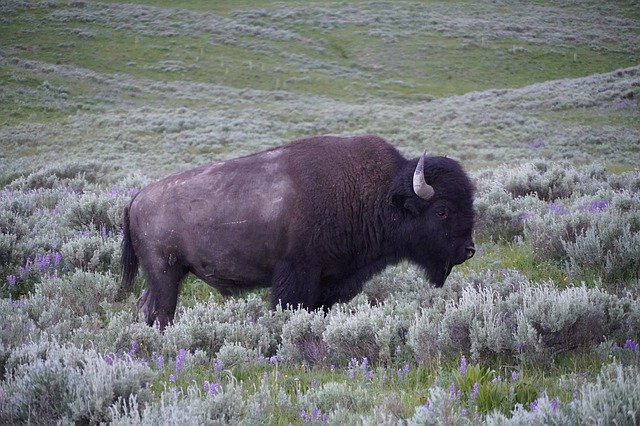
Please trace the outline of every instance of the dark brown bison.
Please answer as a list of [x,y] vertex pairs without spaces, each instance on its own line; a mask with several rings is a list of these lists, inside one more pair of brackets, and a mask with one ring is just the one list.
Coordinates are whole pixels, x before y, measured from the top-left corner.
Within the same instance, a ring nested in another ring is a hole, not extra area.
[[225,295],[260,287],[271,287],[273,304],[328,308],[336,302],[348,301],[361,291],[365,281],[388,265],[407,259],[421,266],[435,286],[442,286],[453,267],[472,257],[475,251],[472,236],[474,220],[472,183],[458,162],[448,158],[423,156],[408,161],[384,139],[374,136],[340,137],[322,136],[295,141],[285,146],[171,175],[142,189],[124,210],[123,269],[122,291],[130,290],[140,262],[146,275],[147,288],[137,305],[150,325],[157,320],[161,329],[173,321],[181,281],[189,271]]

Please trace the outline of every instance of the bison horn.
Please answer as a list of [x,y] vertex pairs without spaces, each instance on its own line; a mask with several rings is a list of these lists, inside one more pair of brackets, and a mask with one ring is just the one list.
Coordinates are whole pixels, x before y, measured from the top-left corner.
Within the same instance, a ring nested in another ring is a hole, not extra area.
[[428,200],[434,195],[434,191],[433,187],[426,183],[424,176],[424,160],[426,156],[426,150],[425,153],[421,156],[419,160],[413,176],[413,189],[416,195],[424,200]]

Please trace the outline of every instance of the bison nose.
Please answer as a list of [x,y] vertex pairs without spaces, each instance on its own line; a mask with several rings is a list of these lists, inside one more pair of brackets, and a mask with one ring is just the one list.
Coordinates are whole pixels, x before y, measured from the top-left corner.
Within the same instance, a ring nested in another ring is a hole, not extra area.
[[472,244],[465,248],[465,252],[467,257],[467,259],[469,259],[473,257],[476,251],[475,246]]

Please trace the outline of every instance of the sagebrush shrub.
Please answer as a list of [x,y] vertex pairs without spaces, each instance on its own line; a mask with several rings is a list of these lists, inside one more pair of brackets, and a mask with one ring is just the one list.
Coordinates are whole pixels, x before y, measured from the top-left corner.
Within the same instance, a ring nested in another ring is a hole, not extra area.
[[299,398],[298,405],[301,410],[306,410],[311,411],[315,407],[325,414],[329,413],[339,408],[355,411],[360,411],[371,405],[371,396],[365,388],[354,386],[341,382],[327,382],[315,388],[311,388]]
[[400,317],[391,305],[380,305],[376,306],[364,305],[358,305],[352,311],[336,306],[332,311],[322,336],[332,355],[338,360],[367,358],[373,362],[388,362],[397,347],[404,343],[404,334],[409,325],[409,319]]
[[323,312],[318,310],[310,312],[304,309],[293,310],[291,317],[282,327],[282,344],[278,351],[278,355],[284,360],[290,362],[303,362],[318,363],[326,360],[329,354],[329,348],[323,338],[323,334],[326,328],[328,320],[325,316]]
[[173,388],[165,389],[160,395],[157,402],[146,406],[138,402],[136,398],[122,399],[110,407],[113,425],[142,425],[175,424],[238,424],[242,417],[245,405],[241,386],[229,385],[223,388],[215,387],[213,392],[211,386],[201,385],[191,385],[185,390],[181,388]]
[[255,295],[249,295],[248,299],[230,299],[223,305],[217,304],[212,295],[207,301],[198,303],[191,308],[181,308],[177,315],[178,319],[173,327],[166,328],[164,343],[164,354],[171,354],[181,348],[187,348],[192,350],[201,349],[210,354],[216,354],[225,343],[238,343],[247,348],[254,348],[261,356],[269,356],[274,354],[280,341],[280,336],[284,320],[288,314],[280,309],[273,311],[268,309],[268,305]]
[[7,379],[1,386],[6,395],[11,416],[17,421],[50,424],[58,422],[97,423],[110,421],[111,416],[109,407],[118,400],[127,399],[134,395],[143,403],[151,399],[151,394],[147,387],[154,375],[146,364],[115,357],[107,358],[90,349],[85,350],[69,345],[62,346],[54,342],[44,342],[25,346],[13,354],[7,364]]

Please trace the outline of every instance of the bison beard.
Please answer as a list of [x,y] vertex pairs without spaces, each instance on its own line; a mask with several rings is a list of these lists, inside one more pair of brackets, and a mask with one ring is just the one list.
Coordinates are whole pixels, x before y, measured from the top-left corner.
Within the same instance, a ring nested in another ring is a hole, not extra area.
[[278,304],[328,309],[334,303],[348,301],[361,291],[365,281],[388,265],[407,259],[421,266],[435,286],[442,286],[452,267],[473,256],[473,185],[459,163],[446,157],[421,157],[408,160],[382,138],[368,135],[353,137],[324,136],[298,140],[279,148],[171,175],[142,189],[124,211],[121,295],[131,290],[139,263],[146,274],[147,288],[137,304],[150,326],[156,321],[162,330],[174,320],[180,282],[191,272],[226,296],[261,287],[272,287],[272,305]]

